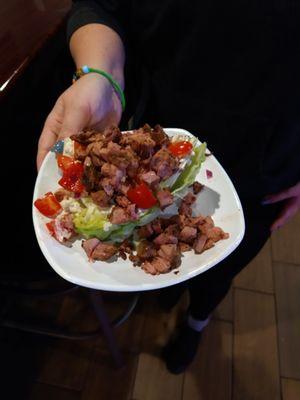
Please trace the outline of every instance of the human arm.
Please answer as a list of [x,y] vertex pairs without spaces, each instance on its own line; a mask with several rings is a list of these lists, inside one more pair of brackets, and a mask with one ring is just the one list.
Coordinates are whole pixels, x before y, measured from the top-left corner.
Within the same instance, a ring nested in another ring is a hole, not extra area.
[[[65,91],[58,99],[54,107],[47,118],[40,138],[37,159],[37,166],[39,168],[44,158],[55,142],[60,139],[77,133],[85,127],[101,129],[111,124],[118,124],[120,120],[122,111],[119,98],[106,78],[95,73],[91,73],[82,77]],[[125,59],[125,53],[123,41],[118,33],[107,25],[99,23],[93,23],[81,26],[72,34],[70,41],[70,47],[71,53],[77,67],[84,65],[103,70],[111,74],[116,81],[124,88],[124,76],[123,71]]]

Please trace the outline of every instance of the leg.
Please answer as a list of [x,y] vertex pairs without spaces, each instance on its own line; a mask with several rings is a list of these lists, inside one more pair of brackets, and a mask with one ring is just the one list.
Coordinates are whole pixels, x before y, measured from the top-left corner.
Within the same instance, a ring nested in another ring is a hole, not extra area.
[[233,278],[257,255],[268,239],[270,235],[270,228],[271,224],[278,212],[278,205],[274,205],[270,207],[258,205],[254,206],[250,205],[245,210],[246,232],[243,240],[239,247],[228,257],[223,261],[211,269],[195,278],[189,282],[190,302],[190,306],[189,311],[193,317],[202,320],[207,318],[224,298],[230,288]]
[[241,244],[230,256],[213,268],[189,281],[190,302],[188,318],[175,340],[169,342],[164,350],[163,354],[168,370],[173,373],[180,373],[184,371],[193,360],[196,354],[202,331],[208,321],[209,316],[225,296],[230,288],[232,280],[256,255],[264,245],[270,234],[270,226],[278,211],[278,205],[270,207],[249,204],[245,209],[246,229],[245,236]]

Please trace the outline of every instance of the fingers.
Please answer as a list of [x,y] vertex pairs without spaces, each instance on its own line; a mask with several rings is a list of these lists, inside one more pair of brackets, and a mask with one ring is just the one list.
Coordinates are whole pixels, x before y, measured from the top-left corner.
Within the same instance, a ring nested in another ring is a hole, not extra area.
[[263,199],[263,204],[271,204],[275,203],[288,199],[292,197],[297,196],[300,194],[300,183],[298,183],[294,186],[289,188],[278,193],[266,196],[264,200]]
[[64,117],[59,134],[58,139],[62,139],[79,133],[82,129],[88,125],[89,113],[86,107],[80,106],[70,106],[65,109]]
[[47,118],[40,137],[38,146],[37,161],[37,169],[39,169],[45,157],[57,140],[61,127],[63,116],[63,106],[58,99],[53,109]]
[[280,213],[276,220],[273,223],[271,227],[272,232],[278,229],[288,222],[298,211],[299,209],[299,200],[296,198],[292,198],[288,200],[287,200]]
[[263,202],[263,204],[271,204],[279,202],[287,199],[292,197],[294,194],[293,188],[294,187],[290,188],[281,192],[272,195],[266,196],[266,197]]
[[85,127],[88,122],[88,114],[86,107],[74,106],[70,105],[64,106],[60,99],[59,99],[52,110],[47,119],[40,137],[39,141],[37,159],[37,169],[39,169],[45,157],[56,142],[56,141],[70,136],[77,133]]

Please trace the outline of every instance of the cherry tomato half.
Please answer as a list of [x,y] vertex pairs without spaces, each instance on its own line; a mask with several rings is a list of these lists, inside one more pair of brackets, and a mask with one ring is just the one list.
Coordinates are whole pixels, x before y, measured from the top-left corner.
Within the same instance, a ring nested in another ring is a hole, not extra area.
[[153,193],[149,187],[144,183],[141,183],[134,187],[129,189],[127,192],[127,196],[130,201],[135,204],[140,208],[147,209],[153,207],[157,202],[156,198],[154,197]]
[[177,142],[171,143],[168,148],[170,152],[174,155],[179,157],[184,156],[188,154],[192,151],[193,146],[190,142],[186,141],[179,141]]
[[74,165],[75,161],[74,159],[68,156],[66,156],[61,154],[57,154],[57,163],[59,168],[64,172],[71,166]]
[[59,181],[58,183],[65,189],[71,191],[75,193],[80,193],[84,190],[84,186],[81,181],[84,169],[82,163],[77,162],[72,165],[70,165],[68,169],[65,170],[62,177]]
[[52,192],[48,192],[43,198],[37,199],[34,203],[35,207],[38,209],[40,213],[47,217],[55,217],[62,209],[61,205],[60,204],[56,199],[53,193]]

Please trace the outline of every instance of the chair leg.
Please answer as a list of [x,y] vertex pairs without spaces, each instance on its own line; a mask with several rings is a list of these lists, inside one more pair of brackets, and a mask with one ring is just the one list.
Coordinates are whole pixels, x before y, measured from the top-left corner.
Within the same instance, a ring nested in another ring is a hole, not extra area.
[[89,289],[88,291],[90,300],[91,302],[97,317],[100,323],[102,330],[115,363],[116,367],[119,368],[124,365],[124,361],[117,344],[112,326],[105,311],[104,305],[101,293],[100,291],[96,290]]

